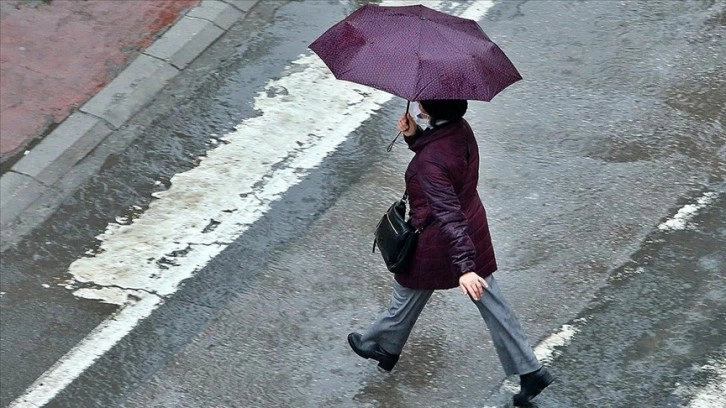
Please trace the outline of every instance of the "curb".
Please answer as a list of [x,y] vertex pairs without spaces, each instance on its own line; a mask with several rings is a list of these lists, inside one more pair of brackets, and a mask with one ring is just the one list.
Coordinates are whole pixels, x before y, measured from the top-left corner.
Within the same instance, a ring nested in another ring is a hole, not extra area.
[[[151,102],[163,88],[239,20],[247,15],[260,0],[202,0],[200,4],[190,10],[178,20],[160,37],[134,60],[115,78],[29,151],[0,178],[0,225],[3,229],[1,241],[7,241],[10,234],[6,227],[23,222],[19,219],[23,213],[45,196],[51,196],[58,199],[60,194],[53,186],[60,181],[78,164],[112,133],[123,125]],[[45,207],[44,217],[51,215]]]

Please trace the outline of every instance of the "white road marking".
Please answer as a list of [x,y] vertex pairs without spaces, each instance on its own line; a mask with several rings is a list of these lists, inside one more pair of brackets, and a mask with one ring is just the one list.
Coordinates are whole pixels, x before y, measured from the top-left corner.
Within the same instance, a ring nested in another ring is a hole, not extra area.
[[[389,94],[334,80],[317,56],[306,55],[293,62],[295,72],[269,83],[266,89],[272,91],[284,89],[289,91],[272,96],[262,93],[256,97],[254,107],[263,115],[246,120],[221,139],[227,142],[208,152],[196,168],[173,176],[170,189],[156,194],[147,211],[128,225],[112,224],[98,238],[101,242],[98,255],[77,260],[68,269],[76,281],[106,287],[117,287],[149,291],[161,296],[166,296],[176,291],[180,282],[190,277],[241,235],[255,222],[292,186],[297,184],[365,120],[391,98]],[[76,291],[76,295],[87,295],[90,291]]]
[[[459,15],[460,17],[477,21],[484,17],[486,13],[495,3],[491,0],[476,0],[463,12]],[[418,2],[420,3],[430,7],[428,3]]]
[[[228,142],[210,151],[197,168],[175,175],[168,190],[157,194],[147,211],[128,225],[113,223],[97,238],[101,243],[95,256],[79,259],[69,266],[69,272],[77,282],[99,287],[76,290],[74,295],[122,305],[118,313],[107,320],[30,387],[11,407],[40,406],[47,402],[128,333],[160,303],[161,298],[175,292],[181,282],[203,267],[268,211],[272,203],[280,198],[285,191],[300,181],[381,106],[392,98],[390,94],[335,80],[317,56],[306,54],[293,62],[292,73],[267,85],[266,90],[288,89],[288,93],[269,97],[265,91],[256,96],[254,107],[263,114],[245,121],[222,139]],[[141,304],[153,306],[137,314],[131,295],[138,297],[141,290]],[[217,226],[212,230],[206,229],[213,219]]]
[[[564,324],[558,332],[552,334],[535,346],[534,352],[539,361],[544,364],[550,363],[558,355],[557,348],[559,347],[563,347],[569,344],[574,336],[579,330],[579,326]],[[575,322],[584,324],[585,319],[579,319]]]
[[[707,384],[700,386],[677,384],[676,395],[689,401],[685,408],[726,408],[726,349],[719,357],[712,360],[707,364],[697,368],[697,371],[709,373],[712,378]],[[568,345],[581,326],[586,323],[586,318],[576,319],[573,325],[566,324],[557,332],[549,336],[534,348],[535,355],[544,365],[552,361],[558,354],[557,348]],[[515,380],[505,379],[500,388],[500,392],[517,393],[520,385]]]
[[707,192],[702,197],[697,200],[696,204],[689,204],[680,209],[674,217],[666,221],[658,226],[659,229],[664,231],[673,230],[683,230],[687,228],[691,219],[701,210],[713,202],[719,193],[714,192]]
[[[101,244],[95,254],[75,261],[68,270],[76,282],[88,287],[74,291],[77,296],[120,305],[119,310],[58,361],[26,390],[24,394],[10,404],[10,408],[42,407],[163,303],[163,298],[175,292],[181,282],[202,268],[267,212],[272,204],[316,167],[367,119],[394,96],[366,87],[335,79],[318,57],[309,52],[292,62],[288,74],[278,80],[270,81],[255,99],[254,106],[262,115],[242,122],[234,131],[220,138],[226,142],[209,151],[196,168],[173,176],[170,189],[156,194],[147,211],[133,221],[123,219],[109,225],[104,233],[97,237]],[[473,2],[462,14],[473,20],[480,20],[492,5],[491,1]],[[413,1],[383,1],[382,5],[417,4]],[[440,1],[430,1],[425,5],[435,9],[440,8]]]
[[149,316],[154,309],[162,302],[158,296],[146,295],[145,297],[135,302],[128,303],[94,329],[89,335],[61,358],[30,386],[23,395],[10,404],[8,408],[38,408],[43,406],[88,368],[94,361],[105,353],[128,333],[135,324]]
[[[554,360],[559,354],[558,348],[568,345],[572,340],[575,334],[579,332],[579,327],[585,324],[586,318],[575,319],[574,324],[565,324],[556,332],[552,334],[537,344],[534,348],[534,353],[538,360],[543,364],[547,364]],[[503,392],[515,393],[519,392],[518,378],[514,379],[505,379],[499,390]]]
[[[552,361],[558,354],[557,348],[565,346],[570,343],[582,324],[587,321],[583,318],[576,320],[573,325],[564,324],[559,331],[551,335],[542,341],[534,348],[534,352],[538,359],[544,364]],[[716,197],[718,193],[708,192],[698,199],[696,204],[690,204],[685,206],[671,219],[658,226],[659,230],[681,230],[687,228],[689,221],[702,209],[711,203]],[[699,408],[717,406],[710,403],[714,395],[724,395],[723,392],[719,394],[724,388],[724,380],[726,376],[724,372],[724,364],[717,367],[720,373],[715,382],[704,388],[695,400],[697,405],[689,405],[689,408]],[[519,391],[519,384],[512,380],[506,378],[502,385],[500,390],[515,393]],[[638,268],[613,277],[614,280],[622,279],[633,274],[639,274],[643,272],[643,268]],[[701,399],[706,402],[701,404]],[[719,405],[725,407],[726,405]]]
[[703,372],[708,372],[713,377],[711,381],[702,386],[683,385],[679,385],[675,393],[676,395],[689,400],[687,408],[707,408],[726,407],[726,349],[720,358],[712,361],[708,364],[698,368],[697,370]]

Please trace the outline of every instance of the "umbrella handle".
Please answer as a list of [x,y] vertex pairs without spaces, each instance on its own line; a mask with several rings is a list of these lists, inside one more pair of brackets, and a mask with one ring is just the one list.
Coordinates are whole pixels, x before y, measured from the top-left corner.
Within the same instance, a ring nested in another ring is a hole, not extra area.
[[[386,150],[388,152],[392,151],[392,149],[395,143],[402,133],[403,132],[398,132],[398,133],[396,136],[390,143],[387,147]],[[407,115],[409,112],[410,105],[411,101],[407,101],[406,110],[404,114],[405,115]]]
[[395,143],[402,133],[403,132],[398,132],[398,133],[395,137],[386,148],[387,153],[388,152],[391,152],[393,147]]

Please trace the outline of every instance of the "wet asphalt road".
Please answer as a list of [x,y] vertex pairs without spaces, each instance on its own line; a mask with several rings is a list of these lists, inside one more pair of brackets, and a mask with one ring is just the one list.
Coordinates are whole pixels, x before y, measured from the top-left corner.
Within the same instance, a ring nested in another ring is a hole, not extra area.
[[[723,2],[663,2],[634,3],[610,1],[516,1],[496,3],[480,24],[511,58],[525,78],[489,103],[472,103],[467,117],[479,137],[482,160],[480,191],[488,211],[500,265],[497,277],[534,344],[569,324],[577,330],[569,343],[557,348],[551,364],[560,380],[538,399],[538,407],[686,406],[694,396],[689,387],[709,384],[717,374],[699,368],[724,358],[726,351],[724,275],[726,268],[726,167],[724,42],[726,11]],[[511,393],[475,308],[455,291],[439,292],[427,306],[393,375],[383,374],[348,350],[344,335],[368,325],[388,300],[391,278],[370,250],[370,233],[382,209],[402,190],[402,173],[411,154],[398,144],[391,154],[383,151],[405,103],[394,99],[356,131],[305,180],[292,188],[269,212],[47,406],[203,407],[316,407],[507,406]],[[239,26],[212,48],[151,107],[102,149],[113,153],[98,173],[48,222],[2,256],[2,407],[6,405],[117,307],[77,298],[62,286],[68,265],[95,245],[94,237],[117,217],[144,211],[161,182],[195,165],[197,158],[212,146],[209,135],[225,133],[242,120],[256,115],[249,100],[270,79],[284,74],[284,67],[328,26],[356,8],[356,3],[269,1],[259,8],[254,23]],[[657,227],[708,192],[717,197],[682,230],[664,231]]]

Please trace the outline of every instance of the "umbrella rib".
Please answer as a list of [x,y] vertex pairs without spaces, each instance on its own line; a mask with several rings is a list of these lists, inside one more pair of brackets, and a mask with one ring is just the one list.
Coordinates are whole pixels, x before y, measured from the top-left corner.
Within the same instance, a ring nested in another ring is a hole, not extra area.
[[461,52],[467,53],[465,52],[468,52],[464,49],[460,48],[461,47],[457,44],[453,42],[445,35],[440,31],[441,26],[436,25],[438,26],[434,26],[435,31],[449,44],[454,48]]
[[[406,8],[390,8],[367,5],[352,13],[361,18],[347,24],[337,24],[317,40],[309,47],[320,56],[336,78],[368,86],[392,93],[408,100],[461,98],[489,100],[500,91],[521,77],[499,47],[488,37],[474,20],[458,21],[445,14],[420,6],[410,6]],[[419,40],[410,38],[413,29]]]
[[[423,25],[419,23],[418,27],[419,27],[418,37],[417,56],[416,73],[413,78],[414,78],[414,84],[413,89],[416,89],[419,76],[421,69],[422,62],[421,59],[422,35]],[[417,100],[418,94],[412,99]]]
[[435,80],[431,79],[422,87],[419,90],[416,95],[415,94],[414,100],[419,100],[419,96],[431,85],[435,82],[433,81]]
[[[439,31],[440,26],[435,26],[433,27],[438,35],[455,49],[461,52],[466,52],[466,50],[462,50],[459,46],[448,39],[444,34]],[[431,78],[426,84],[419,88],[419,90],[415,97],[416,101],[422,93],[430,86],[434,83],[435,79]],[[422,63],[420,57],[417,67],[418,70],[415,78],[418,78],[418,74],[420,73]],[[422,25],[419,25],[419,50],[422,39],[421,33]]]

